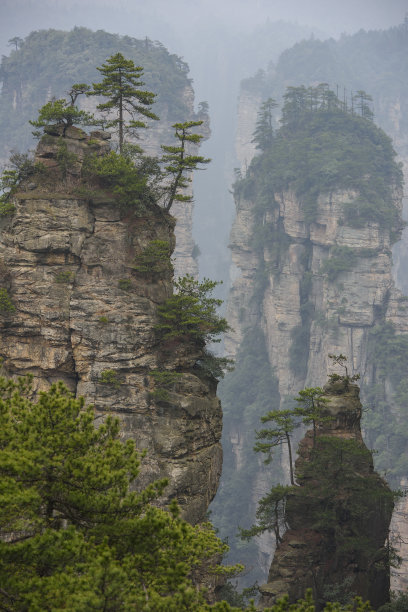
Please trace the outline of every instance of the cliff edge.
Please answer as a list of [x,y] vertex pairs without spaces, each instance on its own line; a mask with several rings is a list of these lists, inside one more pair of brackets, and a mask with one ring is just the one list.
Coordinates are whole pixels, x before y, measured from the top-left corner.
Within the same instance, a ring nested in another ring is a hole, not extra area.
[[[216,491],[221,468],[221,407],[216,395],[216,381],[202,373],[195,363],[201,356],[200,350],[180,344],[169,350],[161,343],[156,331],[158,308],[173,292],[170,255],[175,246],[173,218],[153,204],[141,211],[124,210],[119,207],[112,191],[96,188],[83,179],[83,162],[91,152],[96,158],[108,154],[107,134],[95,131],[88,136],[79,129],[70,127],[63,134],[59,128],[50,127],[38,145],[35,161],[42,163],[42,171],[22,182],[13,199],[14,213],[1,221],[0,255],[1,259],[1,287],[11,306],[0,312],[0,349],[4,374],[13,376],[32,372],[36,391],[47,389],[55,380],[62,380],[74,394],[83,395],[87,404],[93,404],[98,418],[112,412],[120,418],[123,438],[134,438],[139,451],[146,451],[139,483],[142,488],[154,479],[166,477],[170,480],[163,503],[176,497],[185,519],[193,523],[203,520],[209,503]],[[154,240],[168,246],[168,262],[158,270],[141,271],[137,263]],[[160,394],[160,375],[163,371],[167,390]]]
[[278,597],[288,592],[291,603],[303,597],[307,588],[312,588],[318,608],[334,598],[358,595],[371,602],[375,609],[388,601],[390,581],[389,551],[386,544],[393,506],[392,493],[384,481],[373,469],[372,455],[363,442],[360,427],[362,408],[359,397],[359,388],[345,379],[326,385],[324,399],[327,403],[324,411],[325,423],[318,428],[314,443],[312,431],[308,431],[300,443],[296,469],[298,485],[288,495],[285,512],[288,529],[275,553],[266,584],[261,586],[261,606],[265,607],[273,604]]

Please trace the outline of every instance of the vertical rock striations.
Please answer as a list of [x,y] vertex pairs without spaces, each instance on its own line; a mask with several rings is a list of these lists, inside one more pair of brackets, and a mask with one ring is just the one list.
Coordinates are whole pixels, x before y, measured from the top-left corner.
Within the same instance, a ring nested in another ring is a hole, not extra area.
[[[322,385],[334,369],[327,356],[332,353],[347,355],[351,375],[361,373],[363,401],[370,407],[363,426],[369,446],[379,451],[376,457],[378,469],[385,471],[397,488],[408,466],[404,412],[406,397],[404,380],[408,359],[406,298],[395,286],[392,274],[392,246],[401,234],[401,176],[390,141],[370,120],[349,114],[335,101],[333,108],[301,106],[309,94],[319,96],[319,88],[292,88],[283,111],[282,126],[274,135],[271,147],[256,156],[243,179],[235,184],[236,216],[231,234],[231,245],[234,278],[227,307],[227,317],[234,331],[224,340],[228,354],[238,357],[237,364],[249,362],[245,339],[249,334],[260,333],[264,336],[271,377],[276,379],[276,392],[269,395],[269,410],[288,406],[300,388]],[[234,436],[234,422],[247,415],[247,411],[225,418],[225,437],[229,436],[234,458],[253,446],[254,438],[252,431],[242,433],[237,447]],[[247,516],[251,515],[254,501],[264,494],[265,474],[258,471],[259,477],[247,480]],[[269,474],[270,484],[283,481],[279,469]],[[282,453],[281,465],[286,471],[288,460]],[[247,395],[256,397],[257,388],[247,390]],[[250,406],[254,414],[258,406]]]
[[[128,59],[133,60],[136,66],[142,66],[147,89],[157,94],[154,112],[160,117],[160,121],[149,121],[149,130],[142,130],[136,143],[142,146],[148,155],[160,156],[162,152],[160,145],[174,145],[172,125],[177,122],[204,119],[203,134],[209,136],[209,115],[205,112],[195,112],[194,91],[188,73],[190,68],[179,56],[170,53],[159,41],[153,42],[147,38],[140,40],[127,36],[114,35],[101,30],[94,32],[85,28],[76,27],[71,31],[43,30],[30,33],[11,54],[2,58],[1,69],[2,88],[0,94],[0,160],[6,162],[11,150],[25,150],[32,145],[31,129],[28,122],[36,116],[38,109],[53,97],[63,98],[74,83],[91,83],[101,80],[96,67],[104,63],[109,55],[120,52]],[[193,204],[175,203],[172,215],[178,220],[175,229],[176,243],[174,251],[176,277],[189,273],[198,277],[198,265],[194,256],[195,248],[192,232]],[[78,99],[79,107],[93,113],[100,99],[82,97]]]
[[276,551],[270,570],[267,584],[261,586],[261,608],[272,605],[277,598],[287,593],[291,603],[303,597],[307,588],[312,588],[319,608],[337,592],[342,597],[354,594],[369,600],[375,609],[388,601],[390,581],[389,557],[386,543],[393,506],[392,491],[373,469],[372,455],[363,442],[360,429],[361,407],[358,387],[344,379],[326,385],[324,398],[327,402],[323,416],[331,419],[317,430],[316,441],[313,447],[313,431],[308,431],[300,443],[296,469],[297,484],[288,495],[285,512],[288,529]]
[[[10,297],[16,311],[1,311],[0,353],[5,373],[12,375],[33,373],[36,390],[46,389],[54,381],[63,380],[73,393],[84,396],[87,403],[93,403],[98,418],[112,412],[121,419],[123,437],[133,437],[138,448],[147,451],[139,483],[143,486],[157,478],[167,477],[170,483],[166,490],[166,499],[175,497],[181,505],[183,516],[192,523],[202,520],[215,493],[221,468],[221,411],[214,380],[203,376],[195,364],[201,354],[199,349],[175,343],[170,351],[161,345],[156,333],[157,309],[172,292],[170,261],[156,271],[152,265],[147,272],[137,265],[138,259],[154,240],[168,245],[169,253],[174,249],[174,219],[155,206],[136,212],[121,210],[112,194],[87,184],[81,177],[82,160],[90,152],[103,156],[108,150],[105,133],[95,132],[88,136],[76,128],[68,128],[64,138],[52,127],[38,145],[36,160],[44,164],[47,172],[22,184],[14,199],[15,211],[11,218],[4,220],[0,243],[2,286]],[[76,156],[67,171],[65,178],[61,178],[61,142],[67,153]],[[176,373],[166,393],[160,393],[160,372]]]

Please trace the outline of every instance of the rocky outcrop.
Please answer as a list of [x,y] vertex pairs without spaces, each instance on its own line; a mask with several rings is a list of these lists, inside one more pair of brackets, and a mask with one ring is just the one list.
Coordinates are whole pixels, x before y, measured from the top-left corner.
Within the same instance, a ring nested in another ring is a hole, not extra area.
[[386,543],[393,505],[391,490],[373,469],[372,456],[363,442],[360,429],[361,407],[358,387],[344,379],[326,386],[324,400],[328,401],[323,416],[331,419],[318,428],[314,445],[312,431],[308,431],[300,443],[299,456],[296,462],[296,474],[299,486],[294,487],[288,496],[285,512],[288,529],[275,553],[267,583],[261,586],[261,608],[272,605],[277,598],[288,592],[291,603],[302,597],[307,588],[312,588],[319,610],[337,588],[340,596],[355,594],[371,602],[375,610],[389,599],[390,569]]
[[[302,174],[302,161],[314,152],[298,148],[306,144],[293,141],[293,154],[286,157],[287,168],[278,162],[292,133],[278,132],[270,151],[255,158],[243,180],[236,184],[236,215],[231,233],[232,281],[227,307],[227,317],[233,329],[225,339],[226,354],[238,357],[237,363],[245,362],[245,339],[252,329],[263,333],[272,377],[276,377],[277,391],[270,396],[270,409],[287,407],[301,388],[325,385],[328,375],[342,372],[329,361],[329,353],[347,355],[350,375],[361,374],[363,402],[369,407],[363,425],[368,446],[379,451],[376,458],[379,471],[387,470],[391,485],[397,489],[406,473],[406,433],[403,429],[405,397],[403,391],[408,351],[406,298],[394,282],[392,249],[401,234],[402,189],[391,182],[388,201],[373,198],[377,206],[386,206],[393,223],[376,221],[375,208],[355,221],[347,212],[359,207],[359,192],[343,179],[342,187],[322,188],[321,175],[307,172],[307,179],[314,189],[313,214],[307,214],[308,194],[299,188],[298,176]],[[269,484],[265,489],[266,475],[259,470],[247,483],[247,516],[257,500],[276,482],[288,482],[287,458],[283,451],[269,475]],[[253,448],[254,434],[243,432],[236,446],[232,419],[225,418],[224,435],[232,448],[236,469],[242,463],[243,449]],[[255,543],[258,557],[252,557],[252,564],[260,565],[260,551],[265,547],[260,537]],[[373,169],[372,180],[381,179],[381,171]],[[336,167],[336,157],[331,158],[329,145],[327,155]],[[403,532],[402,522],[394,531]],[[247,396],[256,396],[255,387]],[[406,556],[406,551],[399,549],[400,556]],[[229,396],[233,397],[233,389],[228,389]]]
[[[198,279],[198,263],[194,255],[195,243],[193,237],[193,221],[194,203],[174,201],[172,208],[172,215],[176,220],[174,231],[176,241],[173,253],[174,268],[176,278],[189,274]],[[147,120],[148,129],[139,131],[136,139],[129,138],[133,143],[141,147],[146,155],[160,158],[163,153],[160,145],[167,145],[174,146],[176,143],[173,136],[174,131],[172,127],[173,122],[169,116],[168,110],[165,106],[159,121]],[[210,135],[210,123],[208,113],[194,114],[194,90],[189,83],[180,94],[180,104],[188,115],[185,120],[192,116],[192,120],[203,120],[203,124],[198,130],[206,140]],[[98,112],[96,106],[101,101],[94,98],[85,98],[80,105],[81,109],[97,116]],[[200,144],[195,144],[190,147],[197,155]],[[193,192],[192,186],[188,186],[185,193],[192,196]]]
[[[245,329],[254,324],[261,324],[265,332],[271,365],[276,369],[281,397],[294,395],[304,385],[322,385],[333,368],[327,356],[331,353],[342,353],[349,356],[351,373],[359,372],[368,376],[367,331],[381,320],[391,320],[406,330],[406,318],[396,306],[404,301],[403,295],[396,289],[393,281],[390,231],[373,222],[356,229],[344,223],[343,204],[355,195],[346,191],[319,197],[316,222],[305,223],[301,202],[293,192],[288,191],[276,196],[280,208],[265,215],[265,224],[277,228],[286,242],[277,255],[272,240],[259,256],[253,249],[253,241],[255,217],[253,203],[242,199],[237,204],[237,214],[231,234],[231,246],[233,265],[240,271],[232,286],[228,307],[228,317],[235,331],[226,338],[227,353],[234,354]],[[303,343],[305,367],[302,371],[291,363],[291,348],[295,332],[302,324],[301,306],[307,301],[313,314],[308,337]],[[338,247],[353,250],[355,258],[349,267],[327,274],[325,264],[331,259],[334,264]],[[257,299],[253,299],[255,288],[255,270],[265,269],[266,282]],[[401,195],[396,194],[395,203],[401,207]]]
[[[120,417],[123,438],[133,438],[141,451],[146,451],[139,483],[141,487],[155,479],[165,477],[170,479],[163,502],[171,498],[178,499],[184,517],[192,523],[202,520],[215,493],[221,468],[221,411],[214,380],[201,375],[195,363],[200,356],[200,350],[176,344],[169,348],[161,344],[156,333],[157,309],[172,292],[170,265],[159,275],[139,273],[134,261],[154,239],[166,242],[174,249],[174,219],[157,207],[138,214],[120,211],[111,193],[101,190],[95,191],[80,178],[83,156],[90,151],[102,156],[108,149],[105,135],[97,131],[88,136],[80,130],[70,127],[62,140],[68,153],[76,154],[76,161],[69,167],[66,177],[62,179],[57,157],[62,138],[51,129],[39,144],[36,156],[47,168],[46,172],[23,183],[14,199],[15,211],[11,218],[3,220],[0,247],[2,282],[16,310],[1,312],[0,352],[4,372],[10,376],[32,372],[36,391],[46,389],[57,380],[61,380],[76,394],[84,396],[87,403],[93,404],[98,418],[110,413]],[[157,372],[177,372],[166,394],[160,394]]]

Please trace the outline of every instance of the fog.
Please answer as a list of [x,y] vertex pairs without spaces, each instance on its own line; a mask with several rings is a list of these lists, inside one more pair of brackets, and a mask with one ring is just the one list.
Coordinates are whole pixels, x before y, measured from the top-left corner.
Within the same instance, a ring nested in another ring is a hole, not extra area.
[[52,28],[69,30],[75,26],[83,26],[136,37],[159,40],[173,53],[182,56],[189,65],[197,102],[207,100],[210,106],[212,137],[203,146],[203,154],[213,159],[205,173],[198,173],[195,186],[196,198],[194,236],[201,249],[200,268],[202,274],[218,279],[227,279],[228,259],[227,243],[234,207],[229,191],[235,163],[233,151],[237,97],[241,79],[251,75],[278,57],[279,53],[299,40],[313,35],[320,38],[337,37],[342,33],[353,33],[361,29],[382,29],[401,23],[408,9],[408,0],[150,0],[149,4],[144,0],[0,0],[0,50],[4,55],[10,52],[9,39],[15,36],[24,37],[33,30]]
[[34,29],[51,27],[69,29],[77,25],[131,35],[136,37],[148,35],[152,38],[159,38],[165,45],[174,46],[171,51],[176,52],[182,48],[194,32],[204,32],[220,26],[225,30],[247,32],[268,19],[272,21],[282,20],[295,22],[321,29],[333,37],[343,32],[351,33],[359,29],[385,28],[401,22],[408,7],[408,0],[171,0],[150,0],[149,4],[142,0],[0,0],[0,14],[1,50],[4,54],[7,41],[12,35],[24,36]]

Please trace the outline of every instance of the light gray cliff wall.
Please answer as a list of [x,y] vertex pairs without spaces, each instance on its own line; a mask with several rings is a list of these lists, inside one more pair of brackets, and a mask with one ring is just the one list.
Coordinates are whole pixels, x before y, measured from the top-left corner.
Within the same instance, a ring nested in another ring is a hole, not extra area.
[[[138,275],[134,268],[135,258],[153,240],[167,241],[174,248],[174,219],[157,208],[142,214],[121,213],[109,193],[89,194],[89,187],[80,180],[81,159],[90,150],[102,155],[109,147],[97,132],[90,138],[72,127],[64,140],[68,150],[79,157],[66,181],[61,181],[56,156],[59,145],[58,136],[47,135],[38,148],[37,159],[47,165],[48,175],[24,184],[14,198],[15,212],[9,219],[3,220],[0,245],[2,284],[8,291],[16,310],[0,316],[0,349],[4,372],[10,375],[33,373],[36,390],[46,389],[57,380],[62,380],[76,394],[84,396],[87,403],[92,403],[99,416],[112,413],[120,417],[123,438],[132,437],[139,449],[147,451],[139,481],[140,487],[157,478],[170,478],[164,500],[174,497],[179,501],[184,517],[192,523],[203,520],[209,503],[216,491],[221,467],[221,410],[214,381],[199,376],[194,365],[201,351],[177,344],[165,351],[156,334],[157,309],[172,292],[171,276],[167,273],[158,277]],[[151,371],[177,371],[179,376],[169,393],[169,402],[158,402],[151,395],[157,388]],[[88,188],[88,195],[78,195],[80,186]]]

